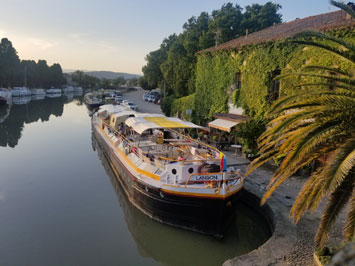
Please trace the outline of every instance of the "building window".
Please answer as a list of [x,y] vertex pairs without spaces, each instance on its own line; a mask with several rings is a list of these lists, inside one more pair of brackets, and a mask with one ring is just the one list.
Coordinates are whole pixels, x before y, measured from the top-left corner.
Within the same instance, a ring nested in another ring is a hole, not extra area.
[[273,79],[281,74],[281,71],[279,70],[275,70],[271,75],[272,80],[270,89],[269,90],[269,94],[268,98],[270,104],[279,98],[280,86],[280,80]]
[[235,88],[238,90],[242,89],[241,88],[241,74],[239,71],[236,75],[235,82]]

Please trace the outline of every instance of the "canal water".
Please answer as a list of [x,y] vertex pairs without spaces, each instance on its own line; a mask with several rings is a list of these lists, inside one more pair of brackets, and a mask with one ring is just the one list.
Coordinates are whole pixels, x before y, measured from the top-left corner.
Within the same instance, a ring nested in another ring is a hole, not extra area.
[[240,205],[237,210],[236,217],[229,228],[226,236],[221,240],[205,235],[171,227],[152,220],[133,207],[126,198],[116,178],[92,138],[89,113],[82,101],[82,97],[62,97],[38,100],[20,104],[15,104],[10,108],[0,107],[0,265],[172,265],[176,266],[221,265],[225,260],[251,251],[266,241],[270,233],[263,219],[254,211]]

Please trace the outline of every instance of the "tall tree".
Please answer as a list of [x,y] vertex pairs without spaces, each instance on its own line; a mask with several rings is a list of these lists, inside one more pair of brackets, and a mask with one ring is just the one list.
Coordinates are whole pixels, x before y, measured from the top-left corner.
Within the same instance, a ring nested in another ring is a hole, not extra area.
[[[329,231],[341,210],[349,203],[348,212],[345,229],[345,236],[348,241],[355,237],[355,91],[355,83],[354,72],[343,69],[344,65],[338,66],[306,66],[298,73],[290,74],[300,76],[304,79],[299,87],[313,86],[317,89],[312,92],[304,93],[279,99],[271,108],[270,115],[272,119],[267,130],[259,139],[261,156],[250,164],[248,174],[274,157],[287,154],[272,178],[262,200],[263,204],[281,184],[301,168],[317,160],[319,165],[310,177],[296,199],[291,210],[291,215],[296,222],[303,216],[306,211],[315,209],[323,199],[327,199],[327,204],[324,210],[315,240],[317,246],[322,246],[328,238]],[[355,46],[351,43],[319,32],[308,32],[295,36],[303,39],[294,42],[303,45],[316,47],[329,52],[351,65],[350,69],[355,69]],[[348,10],[343,4],[330,1],[343,9]],[[321,81],[316,83],[308,78],[317,78]],[[353,11],[348,13],[355,17]]]
[[12,44],[7,38],[3,38],[1,41],[0,46],[0,85],[1,87],[5,86],[9,86],[13,84],[14,83],[16,78],[16,74],[19,68],[19,65],[20,61],[16,51]]
[[203,11],[198,17],[192,16],[183,26],[183,32],[177,36],[174,34],[165,39],[158,50],[149,53],[146,57],[147,64],[143,67],[144,79],[148,87],[153,88],[160,86],[165,89],[164,93],[167,95],[173,95],[180,97],[194,93],[195,89],[195,71],[197,58],[196,52],[214,45],[216,38],[219,43],[224,42],[245,34],[245,27],[252,25],[251,30],[259,30],[268,26],[281,22],[281,15],[277,13],[280,6],[269,2],[264,5],[256,5],[246,7],[247,11],[243,14],[242,9],[239,5],[230,3],[225,4],[219,9],[213,11],[211,15]]
[[276,12],[282,7],[278,4],[268,2],[264,5],[254,4],[245,8],[246,10],[243,15],[243,18],[241,22],[241,29],[239,30],[244,31],[239,33],[244,36],[246,28],[249,32],[255,32],[267,27],[271,26],[275,23],[276,24],[281,22],[281,15]]
[[232,3],[228,3],[223,5],[221,9],[212,11],[212,15],[213,19],[210,23],[209,30],[215,33],[219,43],[225,42],[235,38],[239,37],[241,32],[240,25],[243,18],[242,12],[242,8],[237,4],[233,5]]

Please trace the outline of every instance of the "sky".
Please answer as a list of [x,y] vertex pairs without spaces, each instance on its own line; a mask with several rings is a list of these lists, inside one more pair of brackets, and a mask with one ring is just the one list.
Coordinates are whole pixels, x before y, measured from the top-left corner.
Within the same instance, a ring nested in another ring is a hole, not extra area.
[[[191,16],[199,16],[201,12],[208,12],[210,15],[213,10],[220,9],[223,4],[228,2],[237,3],[242,7],[255,3],[264,4],[269,1],[247,0],[230,1],[215,0],[77,0],[0,0],[1,7],[0,26],[0,38],[6,37],[10,40],[17,51],[20,59],[45,59],[49,65],[56,63],[60,63],[63,69],[102,70],[138,74],[142,74],[141,69],[146,64],[145,57],[150,51],[158,50],[163,39],[174,33],[182,33],[182,26]],[[337,10],[336,8],[330,5],[328,0],[273,0],[282,6],[281,12],[283,22]]]

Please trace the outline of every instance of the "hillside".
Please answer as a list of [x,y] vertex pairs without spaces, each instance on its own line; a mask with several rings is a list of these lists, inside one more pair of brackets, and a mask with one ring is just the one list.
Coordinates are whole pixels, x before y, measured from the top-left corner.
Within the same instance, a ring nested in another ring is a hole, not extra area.
[[[105,79],[115,79],[119,77],[123,77],[125,79],[139,78],[140,76],[141,75],[125,73],[120,72],[104,71],[85,71],[84,69],[84,73],[88,75],[96,77],[100,79],[104,78]],[[65,70],[64,68],[63,72],[70,74],[74,72],[73,70]]]

